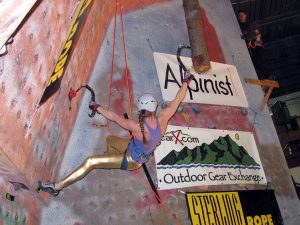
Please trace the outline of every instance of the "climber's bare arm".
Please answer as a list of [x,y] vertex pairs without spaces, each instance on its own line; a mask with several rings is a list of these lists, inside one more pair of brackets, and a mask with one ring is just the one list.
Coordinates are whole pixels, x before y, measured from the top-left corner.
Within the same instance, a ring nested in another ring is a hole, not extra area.
[[136,122],[130,119],[126,119],[122,117],[111,111],[105,109],[104,107],[100,106],[97,108],[97,112],[104,116],[107,119],[116,123],[125,129],[129,131],[135,132],[139,130],[139,124]]
[[164,133],[166,129],[168,122],[175,113],[177,110],[177,109],[183,100],[185,96],[187,91],[188,85],[185,81],[177,93],[175,98],[170,104],[170,105],[165,108],[158,114],[158,118],[162,129],[162,133]]

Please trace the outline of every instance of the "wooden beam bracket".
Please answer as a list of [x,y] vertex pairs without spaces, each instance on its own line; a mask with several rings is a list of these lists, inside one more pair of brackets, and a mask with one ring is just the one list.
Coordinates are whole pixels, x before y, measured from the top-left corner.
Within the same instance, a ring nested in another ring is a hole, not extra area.
[[271,80],[259,80],[255,79],[245,78],[245,82],[247,83],[261,86],[263,89],[263,87],[267,87],[267,90],[261,106],[260,109],[261,112],[266,105],[272,92],[274,88],[278,88],[279,87],[279,83],[277,81]]

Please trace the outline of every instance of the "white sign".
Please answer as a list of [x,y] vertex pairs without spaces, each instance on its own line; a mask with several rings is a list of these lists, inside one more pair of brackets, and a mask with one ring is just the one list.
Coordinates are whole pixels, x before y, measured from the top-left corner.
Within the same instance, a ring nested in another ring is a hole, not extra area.
[[[200,75],[191,69],[191,73],[196,74],[195,79],[190,83],[188,92],[183,102],[202,103],[209,104],[248,107],[248,103],[238,74],[235,66],[221,63],[211,62],[211,69],[205,73]],[[177,92],[181,86],[184,73],[183,69],[179,65],[175,55],[160,53],[154,53],[154,58],[163,98],[166,101],[172,101],[175,97]],[[187,68],[192,68],[192,63],[191,58],[185,57],[181,57],[182,61]]]
[[158,184],[158,189],[169,189],[207,185],[236,184],[266,184],[266,177],[260,159],[254,138],[252,133],[248,132],[211,129],[185,127],[169,125],[165,134],[160,144],[155,151],[155,156]]

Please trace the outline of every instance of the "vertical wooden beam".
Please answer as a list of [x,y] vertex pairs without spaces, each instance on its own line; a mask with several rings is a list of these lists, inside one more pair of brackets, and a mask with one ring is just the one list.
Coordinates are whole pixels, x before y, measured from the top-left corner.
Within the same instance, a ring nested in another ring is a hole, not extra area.
[[201,17],[200,10],[200,8],[198,0],[183,0],[183,9],[184,7],[186,21],[188,32],[191,48],[192,56],[192,60],[194,68],[197,73],[202,73],[210,69],[210,64],[207,50],[206,43],[204,37]]
[[266,105],[268,101],[273,89],[275,88],[273,87],[269,87],[269,88],[263,100],[262,104],[260,108],[260,111],[262,111]]
[[261,106],[260,109],[261,112],[263,109],[266,105],[268,101],[273,89],[279,87],[279,83],[277,81],[271,80],[259,80],[255,79],[245,78],[245,82],[248,83],[262,86],[263,87],[268,87],[268,89],[267,93],[266,93]]

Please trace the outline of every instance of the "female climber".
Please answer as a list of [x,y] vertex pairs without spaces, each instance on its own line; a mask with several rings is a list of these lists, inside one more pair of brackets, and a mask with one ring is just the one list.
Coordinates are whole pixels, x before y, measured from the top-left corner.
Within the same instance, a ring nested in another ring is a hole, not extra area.
[[184,75],[183,83],[174,100],[156,116],[157,102],[156,98],[150,94],[144,94],[138,99],[139,123],[133,120],[125,119],[99,105],[94,102],[90,103],[89,107],[101,114],[107,119],[116,123],[123,128],[133,133],[134,139],[129,141],[125,139],[113,136],[109,136],[107,139],[107,154],[101,155],[96,155],[89,157],[76,169],[60,181],[53,183],[46,183],[39,181],[38,182],[37,190],[47,192],[54,196],[57,196],[61,190],[86,176],[92,169],[111,169],[134,170],[138,169],[142,164],[148,160],[150,156],[154,151],[156,147],[160,142],[162,137],[166,131],[169,119],[173,116],[186,94],[188,85],[194,76],[187,71]]

